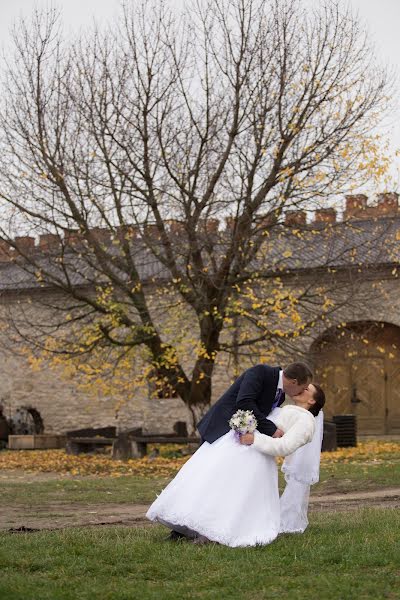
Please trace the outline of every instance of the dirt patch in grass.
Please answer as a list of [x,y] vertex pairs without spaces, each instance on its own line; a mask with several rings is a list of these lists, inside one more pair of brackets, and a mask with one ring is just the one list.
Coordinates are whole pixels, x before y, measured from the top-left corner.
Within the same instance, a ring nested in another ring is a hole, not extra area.
[[106,504],[95,504],[85,505],[61,503],[51,505],[47,504],[42,507],[35,506],[30,509],[25,506],[11,506],[3,507],[0,516],[0,530],[18,529],[24,527],[35,530],[54,529],[60,529],[68,527],[97,526],[115,524],[129,526],[142,526],[150,523],[145,517],[148,505]]
[[[88,504],[64,503],[60,502],[38,506],[29,507],[16,504],[12,506],[3,506],[0,516],[0,529],[17,532],[23,528],[34,530],[57,529],[72,527],[112,525],[127,526],[131,527],[151,524],[144,517],[149,505],[139,504],[117,504],[113,503],[101,504]],[[352,492],[341,494],[312,495],[310,501],[310,512],[331,512],[355,510],[368,507],[377,508],[400,508],[400,488],[396,487],[356,493]]]
[[338,493],[331,493],[324,495],[311,495],[310,500],[310,511],[321,511],[330,512],[354,510],[364,508],[400,508],[400,487],[395,487],[358,492]]

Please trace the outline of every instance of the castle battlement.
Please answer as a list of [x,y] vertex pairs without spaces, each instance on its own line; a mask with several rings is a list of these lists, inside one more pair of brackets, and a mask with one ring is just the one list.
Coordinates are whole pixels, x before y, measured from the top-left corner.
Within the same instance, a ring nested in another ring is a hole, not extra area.
[[[113,229],[94,227],[84,234],[77,229],[64,229],[62,236],[55,233],[44,233],[36,237],[28,235],[15,237],[12,241],[0,240],[0,263],[12,262],[19,256],[29,255],[33,253],[54,254],[59,252],[61,248],[66,249],[77,249],[82,248],[91,240],[107,245],[111,244],[116,240],[127,240],[132,241],[144,239],[160,240],[160,235],[156,223],[146,223],[142,226],[136,225],[126,225]],[[311,221],[308,221],[308,214],[306,210],[289,210],[285,212],[281,226],[291,228],[325,227],[324,225],[346,223],[350,221],[378,221],[382,219],[400,217],[399,204],[399,194],[392,192],[377,194],[376,200],[371,202],[365,194],[346,195],[343,213],[332,207],[320,208],[314,211]],[[222,225],[218,219],[213,218],[201,221],[198,226],[207,235],[216,235],[220,232],[230,232],[235,228],[236,220],[233,216],[227,216]],[[176,219],[165,220],[165,225],[169,234],[180,236],[185,232],[185,223]],[[258,227],[267,229],[279,223],[275,215],[272,213],[258,216],[256,223]]]

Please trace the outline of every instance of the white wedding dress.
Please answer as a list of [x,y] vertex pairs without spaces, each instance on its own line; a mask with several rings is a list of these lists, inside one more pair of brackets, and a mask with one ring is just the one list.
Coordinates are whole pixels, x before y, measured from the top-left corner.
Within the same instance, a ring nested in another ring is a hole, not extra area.
[[180,470],[176,476],[157,498],[147,512],[147,518],[165,525],[190,537],[200,534],[214,541],[230,547],[264,545],[273,541],[281,531],[280,506],[277,466],[273,455],[289,454],[312,439],[315,427],[314,418],[307,410],[294,406],[287,406],[281,409],[275,409],[269,416],[285,434],[282,438],[275,439],[256,433],[255,443],[251,446],[240,445],[232,430],[212,444],[205,442]]

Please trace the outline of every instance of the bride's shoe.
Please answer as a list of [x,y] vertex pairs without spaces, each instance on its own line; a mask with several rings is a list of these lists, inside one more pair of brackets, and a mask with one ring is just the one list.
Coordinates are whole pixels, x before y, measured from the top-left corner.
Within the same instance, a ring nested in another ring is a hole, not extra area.
[[199,535],[192,540],[192,543],[198,545],[203,545],[211,543],[213,543],[212,540],[208,539],[206,536],[200,535]]
[[174,542],[187,540],[188,538],[183,534],[175,530],[171,530],[167,537],[166,538],[167,541],[174,541]]

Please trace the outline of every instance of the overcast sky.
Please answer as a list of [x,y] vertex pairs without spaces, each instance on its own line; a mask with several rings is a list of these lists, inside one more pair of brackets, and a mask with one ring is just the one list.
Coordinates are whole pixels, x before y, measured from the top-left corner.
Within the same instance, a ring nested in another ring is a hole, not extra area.
[[[395,68],[398,73],[399,85],[400,90],[400,36],[398,31],[400,20],[400,0],[348,0],[350,5],[357,11],[367,27],[374,41],[378,54],[382,61]],[[107,21],[113,18],[119,10],[120,0],[55,0],[50,4],[62,7],[66,28],[75,30],[81,26],[89,25],[94,16],[99,20]],[[3,46],[7,48],[10,43],[10,29],[15,19],[20,15],[29,16],[35,6],[47,5],[47,2],[40,0],[0,0],[0,34]],[[391,145],[394,150],[400,147],[400,106],[390,118]],[[400,190],[400,158],[393,172],[396,186]],[[304,0],[309,3],[317,3],[321,0]],[[172,0],[177,4],[190,0]]]

